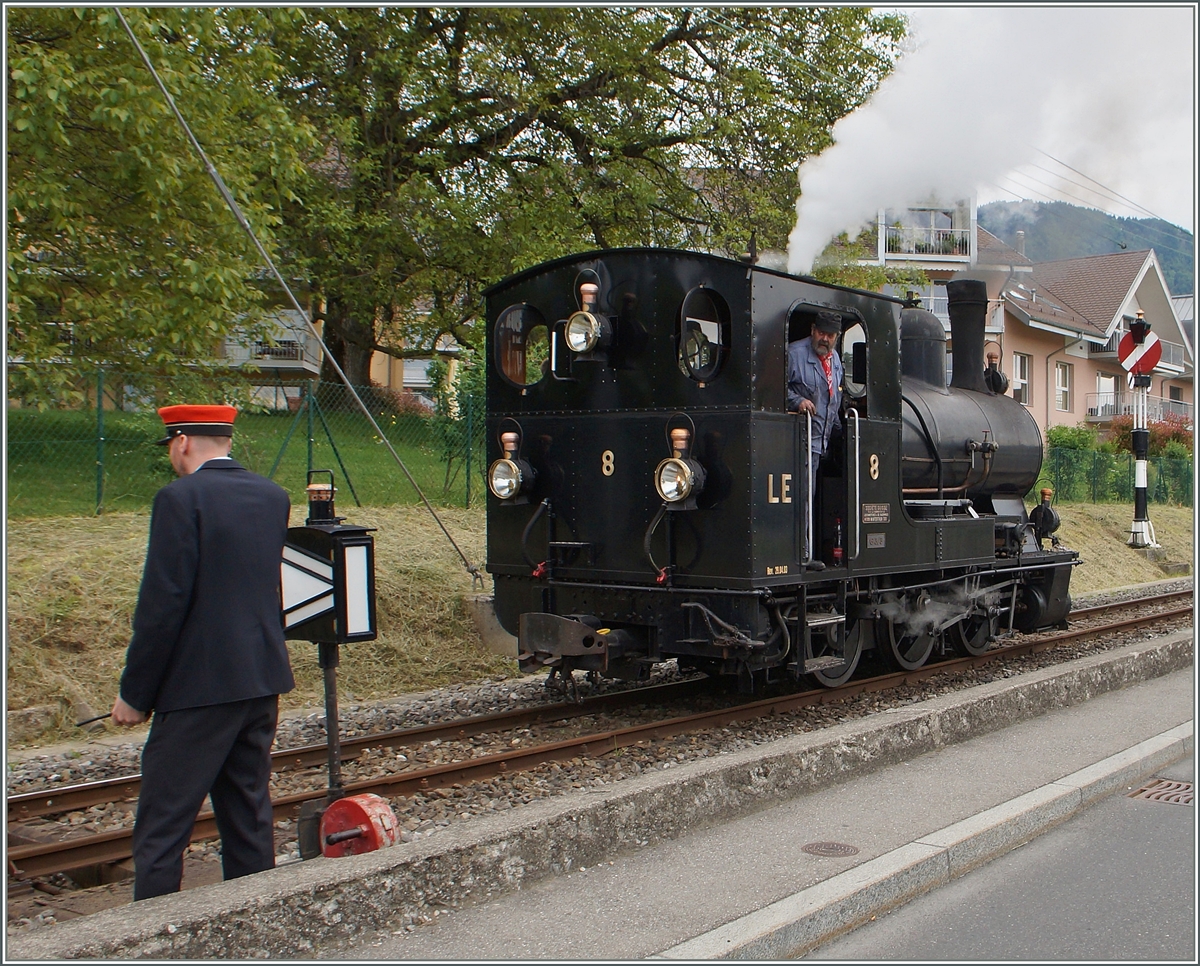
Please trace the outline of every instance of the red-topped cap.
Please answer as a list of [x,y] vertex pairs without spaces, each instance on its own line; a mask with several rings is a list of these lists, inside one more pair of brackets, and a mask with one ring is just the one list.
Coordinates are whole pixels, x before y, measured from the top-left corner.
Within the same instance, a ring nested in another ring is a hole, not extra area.
[[173,438],[180,435],[195,435],[231,437],[233,433],[233,423],[237,414],[236,408],[228,405],[202,405],[180,404],[160,408],[158,412],[166,426],[167,434],[164,438],[157,441],[157,445],[166,445]]

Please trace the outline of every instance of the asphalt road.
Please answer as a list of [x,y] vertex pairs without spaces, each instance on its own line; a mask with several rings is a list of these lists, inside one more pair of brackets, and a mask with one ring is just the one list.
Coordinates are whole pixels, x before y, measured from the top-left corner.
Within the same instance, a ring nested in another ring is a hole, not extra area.
[[[808,954],[807,959],[837,960],[994,961],[1196,961],[1196,816],[1195,807],[1128,798],[1125,791],[1106,798],[1072,820],[1000,858]],[[1185,761],[1160,771],[1157,777],[1193,781],[1195,761]]]

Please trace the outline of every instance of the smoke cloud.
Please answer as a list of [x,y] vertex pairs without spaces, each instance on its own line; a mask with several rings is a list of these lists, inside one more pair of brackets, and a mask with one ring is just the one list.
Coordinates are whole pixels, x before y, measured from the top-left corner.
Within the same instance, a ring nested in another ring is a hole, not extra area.
[[1195,176],[1194,8],[1081,8],[928,8],[912,11],[910,48],[870,101],[834,126],[834,145],[801,167],[797,222],[789,240],[789,272],[806,272],[830,240],[844,230],[852,235],[875,218],[878,208],[902,208],[934,196],[946,203],[974,194],[987,198],[1012,197],[1016,191],[1005,175],[1024,165],[1027,175],[1057,187],[1033,185],[1039,191],[1077,203],[1101,205],[1118,214],[1146,215],[1094,194],[1028,165],[1037,164],[1085,184],[1086,180],[1047,160],[1039,148],[1166,218],[1192,230]]

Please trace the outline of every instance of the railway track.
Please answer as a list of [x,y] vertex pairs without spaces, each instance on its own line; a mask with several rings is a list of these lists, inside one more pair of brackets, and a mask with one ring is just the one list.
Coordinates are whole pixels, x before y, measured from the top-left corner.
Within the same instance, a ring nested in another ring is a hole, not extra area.
[[[726,726],[730,723],[842,701],[867,692],[881,692],[1003,659],[1042,652],[1063,645],[1192,615],[1190,605],[1055,633],[1024,637],[975,657],[953,658],[906,671],[851,681],[841,687],[781,695],[722,708],[572,737],[567,739],[346,783],[346,794],[370,792],[394,798],[510,775],[548,763],[584,756],[598,756],[645,742]],[[660,705],[691,697],[710,686],[705,678],[589,698],[581,703],[564,703],[468,718],[417,728],[360,737],[342,743],[343,760],[353,760],[368,749],[412,747],[436,740],[468,738],[645,705]],[[10,832],[9,871],[22,877],[44,876],[85,866],[123,861],[131,855],[131,830],[125,828],[52,841],[15,844]],[[133,776],[10,797],[8,801],[9,828],[19,830],[19,822],[137,796],[139,777]],[[1192,594],[1187,591],[1073,611],[1072,622],[1089,621],[1117,612],[1170,604]],[[298,770],[325,764],[328,749],[323,744],[277,751],[274,756],[276,771]],[[296,818],[301,803],[325,797],[324,773],[318,775],[321,787],[277,796],[272,803],[276,821]],[[211,811],[200,813],[191,840],[213,839],[218,832]]]

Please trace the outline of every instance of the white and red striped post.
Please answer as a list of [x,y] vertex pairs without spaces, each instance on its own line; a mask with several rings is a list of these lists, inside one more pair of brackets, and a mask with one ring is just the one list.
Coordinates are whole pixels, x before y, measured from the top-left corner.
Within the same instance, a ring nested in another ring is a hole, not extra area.
[[1147,494],[1148,478],[1148,396],[1151,383],[1150,371],[1161,353],[1161,346],[1156,345],[1157,337],[1150,341],[1145,338],[1150,327],[1144,320],[1143,312],[1139,309],[1136,320],[1130,326],[1134,349],[1123,353],[1122,363],[1130,369],[1129,384],[1132,391],[1134,424],[1132,432],[1132,446],[1135,463],[1134,514],[1128,545],[1135,548],[1158,547],[1152,523],[1149,519]]

